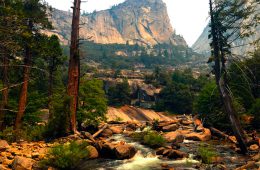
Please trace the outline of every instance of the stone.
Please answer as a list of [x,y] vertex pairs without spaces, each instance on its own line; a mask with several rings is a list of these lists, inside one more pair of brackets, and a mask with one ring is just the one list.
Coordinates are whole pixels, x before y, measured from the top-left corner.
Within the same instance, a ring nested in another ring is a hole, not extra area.
[[258,151],[259,150],[259,146],[256,144],[251,145],[249,148],[251,151]]
[[189,125],[193,124],[193,121],[189,120],[183,120],[185,119],[181,120],[181,124],[184,125],[188,126]]
[[164,126],[162,129],[163,132],[168,132],[175,131],[180,127],[176,124],[170,124],[172,125]]
[[9,170],[9,168],[7,168],[3,165],[0,164],[0,170]]
[[8,145],[7,141],[3,140],[0,140],[0,152],[6,151],[6,150],[10,148],[9,143]]
[[93,134],[91,134],[88,132],[81,132],[81,136],[82,135],[84,139],[88,139],[94,142],[95,140],[92,135]]
[[204,132],[202,133],[197,133],[193,132],[185,135],[185,138],[189,140],[200,141],[209,141],[211,138],[211,131],[209,129],[205,128],[204,127]]
[[32,170],[32,165],[33,167],[34,161],[32,159],[28,158],[20,157],[21,156],[16,156],[12,164],[12,169],[15,170]]
[[116,158],[121,160],[126,159],[130,159],[135,156],[136,152],[137,152],[135,148],[131,145],[127,144],[123,144],[118,145],[115,149],[115,152]]
[[99,157],[99,154],[96,148],[90,145],[86,147],[87,150],[89,154],[88,158],[91,159],[95,159]]
[[171,159],[172,159],[187,158],[188,156],[188,154],[184,152],[176,150],[172,150],[168,153],[167,157]]
[[99,135],[102,137],[111,137],[113,134],[112,130],[108,129],[107,129],[103,130],[103,132]]
[[112,126],[108,128],[111,130],[112,130],[113,134],[120,134],[124,131],[123,130],[122,126]]

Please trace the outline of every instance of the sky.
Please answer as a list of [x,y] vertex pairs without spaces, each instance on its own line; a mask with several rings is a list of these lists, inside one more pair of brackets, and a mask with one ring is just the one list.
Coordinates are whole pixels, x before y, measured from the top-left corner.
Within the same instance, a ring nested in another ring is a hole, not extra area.
[[[176,32],[184,37],[190,47],[194,43],[200,35],[207,24],[208,14],[208,0],[163,0],[167,6],[168,12],[172,25]],[[116,4],[124,2],[124,0],[86,0],[82,5],[82,10],[89,12],[97,11],[107,9]],[[68,11],[73,4],[73,0],[45,0],[53,7],[62,10]]]

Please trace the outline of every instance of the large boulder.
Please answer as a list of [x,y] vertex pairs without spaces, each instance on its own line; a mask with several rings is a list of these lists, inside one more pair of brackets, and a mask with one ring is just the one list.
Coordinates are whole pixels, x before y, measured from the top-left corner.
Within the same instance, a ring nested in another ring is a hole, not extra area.
[[12,167],[13,170],[32,170],[32,167],[34,163],[35,162],[31,159],[18,156],[16,156],[13,162]]
[[122,160],[125,159],[129,159],[133,157],[136,153],[137,152],[135,148],[131,145],[124,143],[125,142],[113,143],[105,142],[104,144],[100,144],[103,146],[100,146],[101,150],[100,154],[101,154],[102,157],[104,157],[112,159],[118,159]]
[[193,132],[185,135],[185,138],[189,140],[200,141],[209,141],[211,138],[211,131],[209,129],[205,128],[204,127],[203,133],[199,133]]
[[175,131],[180,127],[176,124],[170,124],[172,125],[164,126],[162,129],[163,132],[168,132]]
[[135,156],[133,155],[135,155],[137,151],[136,150],[133,146],[128,144],[124,144],[124,145],[121,144],[119,145],[115,148],[115,152],[116,158],[121,160],[125,159],[129,159],[133,157]]
[[110,126],[109,128],[113,133],[114,134],[121,134],[123,132],[123,128],[124,127],[120,126],[116,125],[118,126]]
[[88,158],[91,159],[95,159],[99,157],[99,154],[96,148],[90,145],[86,147],[87,150],[89,154]]
[[0,152],[2,152],[8,149],[9,147],[10,149],[9,143],[8,145],[7,141],[3,140],[0,140]]

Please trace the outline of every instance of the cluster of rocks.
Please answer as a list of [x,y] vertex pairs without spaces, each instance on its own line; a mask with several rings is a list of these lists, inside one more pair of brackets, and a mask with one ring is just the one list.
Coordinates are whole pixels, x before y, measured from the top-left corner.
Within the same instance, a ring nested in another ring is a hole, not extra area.
[[53,144],[48,144],[44,142],[31,142],[29,143],[24,141],[22,142],[17,143],[13,143],[10,145],[4,140],[0,140],[0,170],[12,169],[23,170],[27,170],[32,169],[33,165],[38,161],[44,158],[46,153],[48,149],[49,148],[53,146]]

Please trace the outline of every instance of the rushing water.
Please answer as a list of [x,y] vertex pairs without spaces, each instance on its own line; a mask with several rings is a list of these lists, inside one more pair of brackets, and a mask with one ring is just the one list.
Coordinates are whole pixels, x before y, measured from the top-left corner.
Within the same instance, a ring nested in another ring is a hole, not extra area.
[[190,158],[186,158],[181,160],[175,160],[161,159],[157,156],[155,154],[154,150],[151,149],[137,142],[132,141],[130,138],[125,137],[122,135],[116,135],[112,137],[111,136],[110,140],[120,141],[124,141],[134,146],[138,151],[136,155],[131,159],[127,160],[118,160],[104,159],[100,159],[88,161],[84,163],[80,166],[80,170],[108,170],[112,169],[121,170],[158,170],[162,169],[162,165],[167,165],[175,167],[185,167],[185,169],[190,170],[191,170],[195,169],[190,167],[194,164],[198,164],[200,162],[195,160],[194,160],[190,154]]

